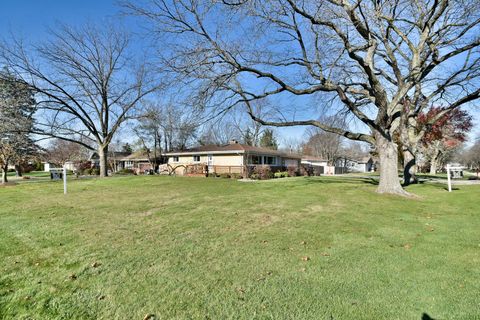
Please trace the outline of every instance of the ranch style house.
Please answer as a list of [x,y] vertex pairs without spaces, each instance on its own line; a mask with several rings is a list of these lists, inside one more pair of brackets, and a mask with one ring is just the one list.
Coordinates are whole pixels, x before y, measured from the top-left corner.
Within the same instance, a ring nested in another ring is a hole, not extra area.
[[170,152],[165,154],[168,158],[168,165],[179,175],[202,175],[210,173],[219,174],[232,174],[245,175],[251,172],[255,166],[265,165],[269,166],[273,172],[286,170],[289,166],[298,169],[300,165],[301,156],[271,149],[241,144],[236,141],[230,141],[228,144],[220,146],[216,145],[209,145],[201,146],[185,150]]

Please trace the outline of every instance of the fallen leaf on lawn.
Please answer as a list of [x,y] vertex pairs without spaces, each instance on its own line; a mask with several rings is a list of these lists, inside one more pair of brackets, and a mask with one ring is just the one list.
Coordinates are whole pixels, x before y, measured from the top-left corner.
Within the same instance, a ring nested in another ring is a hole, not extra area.
[[98,297],[98,300],[103,300],[106,298],[104,297],[106,296],[102,295]]
[[306,268],[300,268],[299,271],[301,272],[305,272],[306,270]]
[[263,243],[265,244],[269,242],[266,240],[262,240],[262,244]]
[[78,277],[74,274],[72,274],[68,277],[72,280],[76,280],[77,278]]
[[241,288],[237,288],[237,291],[242,294],[246,293],[245,292],[245,289],[244,289],[240,287]]
[[320,256],[330,256],[330,254],[326,252],[324,252],[320,254],[322,255]]
[[155,317],[155,315],[153,314],[146,314],[143,319],[144,320],[154,319]]
[[101,264],[97,262],[93,262],[95,263],[92,263],[91,267],[94,268],[96,268],[100,266]]
[[302,261],[309,261],[310,259],[311,258],[307,256],[303,256],[305,257],[302,257]]
[[308,243],[305,241],[301,241],[302,246],[303,245],[306,245]]
[[411,249],[411,245],[407,243],[407,245],[406,243],[403,247],[407,250]]

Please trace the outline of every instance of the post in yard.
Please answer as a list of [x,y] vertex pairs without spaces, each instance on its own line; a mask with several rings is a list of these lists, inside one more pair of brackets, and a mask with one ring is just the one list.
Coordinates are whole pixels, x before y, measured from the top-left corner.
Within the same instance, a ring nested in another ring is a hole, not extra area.
[[64,190],[64,194],[67,194],[67,171],[65,165],[63,168],[63,174]]

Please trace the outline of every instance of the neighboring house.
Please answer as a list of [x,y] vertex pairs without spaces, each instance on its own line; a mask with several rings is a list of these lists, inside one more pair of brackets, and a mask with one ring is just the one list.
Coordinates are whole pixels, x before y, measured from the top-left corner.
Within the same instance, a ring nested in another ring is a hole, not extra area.
[[49,162],[42,162],[44,167],[44,172],[50,172],[51,167],[52,168],[55,168],[55,165],[53,163]]
[[[131,154],[132,153],[126,152],[119,152],[113,151],[115,152],[108,152],[108,158],[107,156],[108,161],[110,164],[110,166],[113,170],[115,172],[124,168],[122,159],[123,159]],[[92,152],[88,160],[91,162],[92,167],[97,168],[101,167],[100,166],[100,157],[97,152]]]
[[[147,153],[143,151],[138,151],[133,153],[122,158],[118,159],[117,171],[123,169],[128,169],[133,170],[137,174],[142,174],[150,171],[154,169],[151,164]],[[162,164],[166,162],[166,157],[160,155],[157,159],[157,164]]]
[[75,162],[73,161],[67,161],[62,165],[56,164],[52,162],[48,161],[45,162],[42,162],[42,163],[44,167],[44,172],[50,172],[52,168],[53,169],[65,168],[72,171],[76,170]]
[[231,141],[229,144],[220,146],[216,145],[206,145],[181,151],[177,151],[166,153],[170,169],[175,171],[176,174],[183,175],[197,175],[209,173],[219,173],[242,174],[249,173],[255,166],[262,165],[267,165],[271,167],[273,171],[285,170],[288,167],[294,167],[299,168],[301,157],[296,155],[288,154],[284,152],[241,144],[236,141]]
[[370,172],[374,171],[375,167],[372,157],[364,157],[360,159],[354,159],[342,158],[337,160],[336,165],[336,166],[341,167],[345,167],[348,172],[355,172],[362,173]]
[[[124,152],[109,152],[108,156],[109,170],[112,170],[113,172],[117,172],[124,169],[128,169],[132,170],[137,174],[142,174],[147,172],[153,169],[148,157],[147,153],[143,151],[137,151],[132,153]],[[100,164],[100,158],[97,152],[93,152],[88,160],[92,162],[92,167],[99,168]],[[158,163],[161,164],[166,162],[166,156],[159,156]]]
[[324,167],[328,166],[328,161],[318,157],[310,156],[303,156],[301,160],[301,163],[309,166],[320,167]]
[[335,168],[331,166],[328,165],[328,161],[324,159],[319,157],[309,156],[308,155],[302,157],[301,162],[302,166],[303,166],[307,168],[311,168],[311,173],[315,175],[328,174],[334,174],[335,172]]
[[310,156],[304,156],[301,161],[302,165],[314,168],[318,173],[328,175],[343,174],[349,172],[369,172],[374,171],[374,163],[372,157],[365,157],[361,159],[357,160],[345,158],[340,158],[336,161],[334,166],[328,165],[328,161],[321,158]]

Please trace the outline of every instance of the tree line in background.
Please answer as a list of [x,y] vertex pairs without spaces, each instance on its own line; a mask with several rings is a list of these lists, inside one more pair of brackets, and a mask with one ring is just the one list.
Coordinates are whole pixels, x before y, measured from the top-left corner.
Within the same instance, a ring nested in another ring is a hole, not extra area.
[[[9,93],[8,84],[28,93],[36,117],[25,108],[23,130],[3,128],[2,152],[6,154],[9,147],[16,145],[6,133],[23,134],[23,142],[33,137],[25,133],[68,141],[98,152],[100,159],[100,176],[107,176],[109,149],[119,131],[130,124],[141,149],[156,157],[159,152],[185,148],[191,144],[225,143],[233,137],[247,144],[278,148],[278,141],[270,127],[309,126],[304,151],[334,161],[338,154],[370,152],[378,158],[380,178],[377,192],[407,195],[398,178],[399,163],[403,168],[405,185],[414,182],[419,163],[429,163],[433,173],[459,149],[472,125],[471,118],[465,110],[480,97],[480,40],[478,36],[480,3],[476,1],[339,1],[279,0],[257,1],[185,1],[150,0],[141,5],[135,2],[123,2],[122,7],[126,14],[137,17],[149,31],[157,50],[139,56],[132,35],[117,24],[73,26],[59,25],[52,29],[47,40],[34,44],[27,44],[15,38],[0,44],[0,62],[6,71],[2,73],[2,89]],[[11,117],[8,108],[15,105],[13,97],[2,97],[5,105],[2,117]],[[345,143],[345,139],[362,142],[367,148]],[[2,165],[11,160],[4,154]]]

